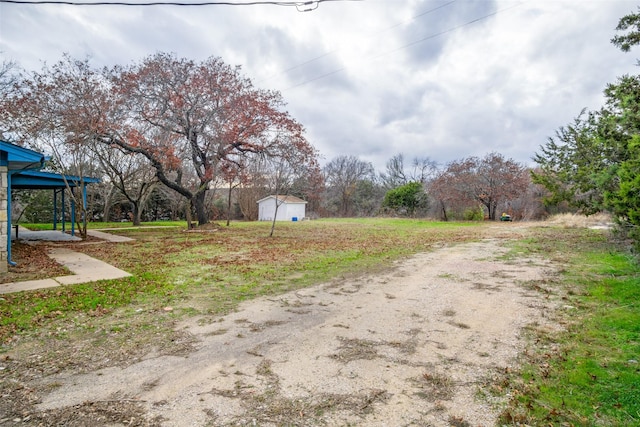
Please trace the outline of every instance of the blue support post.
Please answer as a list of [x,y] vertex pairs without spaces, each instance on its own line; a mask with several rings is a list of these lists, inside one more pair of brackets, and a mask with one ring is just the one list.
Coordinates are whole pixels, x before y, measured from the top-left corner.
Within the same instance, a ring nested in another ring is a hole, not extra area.
[[[11,256],[11,202],[12,197],[11,184],[11,178],[12,174],[10,170],[7,173],[7,225],[8,231],[7,254],[7,261],[8,265],[13,266],[18,265],[12,261]],[[17,228],[16,233],[17,235]]]
[[87,218],[87,198],[86,183],[83,182],[82,191],[83,211],[83,227],[86,233],[88,219]]
[[58,208],[57,204],[58,196],[58,190],[54,189],[53,192],[54,197],[53,204],[54,202],[53,221],[53,231],[57,230],[58,214]]
[[61,194],[62,204],[61,208],[62,220],[62,232],[64,233],[66,230],[65,224],[66,219],[65,210],[65,191],[63,190],[61,190]]
[[74,236],[75,236],[75,201],[73,197],[72,196],[71,203],[71,235]]

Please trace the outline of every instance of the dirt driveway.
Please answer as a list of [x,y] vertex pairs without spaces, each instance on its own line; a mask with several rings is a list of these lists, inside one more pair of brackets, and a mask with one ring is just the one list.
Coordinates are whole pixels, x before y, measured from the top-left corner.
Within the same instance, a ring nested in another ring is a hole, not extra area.
[[[128,413],[127,418],[93,418],[92,425],[150,425],[173,426],[279,425],[438,426],[494,426],[505,396],[500,390],[505,373],[515,366],[524,345],[522,328],[531,324],[543,324],[551,303],[530,285],[554,273],[554,267],[540,260],[523,259],[506,261],[499,256],[507,251],[498,239],[448,246],[406,260],[385,274],[334,282],[271,298],[264,298],[243,304],[237,312],[219,319],[194,318],[178,327],[198,340],[193,351],[183,357],[149,354],[141,361],[125,367],[112,367],[82,374],[57,373],[38,380],[39,400],[35,408],[41,413],[77,412],[99,407],[106,411]],[[28,419],[5,419],[6,425],[28,425]],[[71,416],[64,425],[83,425]]]

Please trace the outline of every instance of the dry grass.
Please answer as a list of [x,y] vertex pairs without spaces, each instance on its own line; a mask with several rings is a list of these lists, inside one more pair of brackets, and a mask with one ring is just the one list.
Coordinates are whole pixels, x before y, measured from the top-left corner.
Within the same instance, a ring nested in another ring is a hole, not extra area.
[[256,374],[264,380],[262,391],[241,381],[237,381],[233,389],[223,390],[214,389],[210,393],[226,398],[239,400],[245,411],[242,415],[234,416],[219,424],[215,410],[206,411],[211,418],[211,423],[215,425],[245,425],[248,420],[252,420],[254,425],[285,425],[289,426],[332,425],[334,416],[358,419],[372,412],[376,404],[385,404],[391,396],[386,390],[375,389],[365,389],[357,393],[342,394],[322,393],[309,396],[301,396],[293,398],[283,396],[280,389],[280,379],[272,370],[272,361],[265,359],[256,367]]
[[377,347],[383,343],[374,341],[362,339],[351,339],[343,337],[338,337],[341,343],[337,353],[331,356],[331,357],[344,363],[347,363],[356,360],[371,360],[379,357]]
[[590,228],[599,227],[603,228],[612,226],[613,221],[610,215],[601,213],[588,216],[579,214],[564,213],[566,214],[559,214],[549,217],[545,222],[545,224],[567,228]]
[[442,374],[434,372],[425,372],[419,377],[410,379],[414,386],[420,390],[415,393],[415,395],[428,401],[433,402],[440,400],[449,400],[452,398],[455,391],[455,385],[452,379]]

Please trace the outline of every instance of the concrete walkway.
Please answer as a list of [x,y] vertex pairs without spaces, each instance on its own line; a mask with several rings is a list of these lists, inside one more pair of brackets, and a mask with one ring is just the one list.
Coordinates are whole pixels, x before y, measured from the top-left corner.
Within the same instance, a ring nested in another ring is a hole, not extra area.
[[121,236],[96,230],[87,230],[87,235],[94,237],[111,242],[119,242],[117,243],[134,241],[136,239],[128,238],[130,237]]
[[[62,276],[53,278],[29,281],[0,284],[0,294],[40,289],[68,285],[123,278],[132,275],[109,264],[84,254],[64,248],[50,248],[47,254],[57,262],[70,270],[74,275]],[[69,239],[70,235],[57,231],[24,231],[21,227],[18,233],[19,240],[31,241],[38,240],[58,241],[81,240],[80,238]],[[134,239],[102,232],[88,230],[89,235],[112,242],[128,242]]]
[[87,255],[64,248],[51,248],[48,255],[75,274],[71,275],[39,280],[0,284],[0,294],[53,287],[91,282],[95,281],[117,279],[131,276],[132,275],[109,264],[91,257]]

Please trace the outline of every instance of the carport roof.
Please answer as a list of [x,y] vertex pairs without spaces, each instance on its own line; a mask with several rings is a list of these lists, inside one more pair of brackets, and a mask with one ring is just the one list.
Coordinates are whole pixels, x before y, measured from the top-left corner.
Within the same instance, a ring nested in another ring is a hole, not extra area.
[[45,155],[2,140],[0,140],[0,164],[8,167],[9,171],[13,171],[31,169],[39,169],[43,167],[46,160]]
[[[39,171],[48,159],[44,154],[4,141],[0,139],[0,165],[8,169],[7,175],[3,180],[3,185],[7,185],[3,199],[6,199],[6,214],[1,213],[11,227],[11,190],[16,189],[62,189],[66,187],[81,187],[83,192],[83,205],[86,205],[86,185],[90,183],[96,183],[101,181],[95,178],[71,176]],[[11,259],[11,232],[8,228],[6,251],[6,262],[10,265],[16,265]],[[63,231],[64,229],[64,215],[63,217]],[[76,206],[72,203],[72,209]]]
[[0,141],[0,164],[8,167],[9,172],[11,172],[11,189],[50,189],[70,187],[77,187],[87,184],[100,182],[98,178],[82,177],[68,175],[64,175],[48,172],[39,171],[48,159],[44,154],[1,140]]
[[87,184],[100,182],[99,178],[82,177],[45,172],[32,171],[24,171],[13,175],[10,186],[14,189],[47,189],[71,187],[78,187]]

